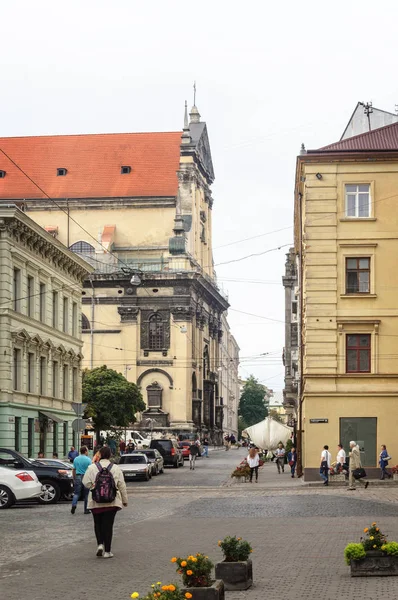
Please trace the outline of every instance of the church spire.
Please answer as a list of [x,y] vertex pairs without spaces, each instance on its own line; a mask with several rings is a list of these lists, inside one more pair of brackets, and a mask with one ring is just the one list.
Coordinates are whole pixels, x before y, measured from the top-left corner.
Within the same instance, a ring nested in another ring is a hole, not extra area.
[[188,144],[191,142],[191,138],[189,130],[188,116],[187,105],[187,101],[185,101],[184,122],[183,132],[182,137],[182,144]]
[[193,106],[190,113],[190,123],[200,123],[200,116],[201,116],[196,106],[196,81],[195,81],[193,86],[194,94],[194,99]]

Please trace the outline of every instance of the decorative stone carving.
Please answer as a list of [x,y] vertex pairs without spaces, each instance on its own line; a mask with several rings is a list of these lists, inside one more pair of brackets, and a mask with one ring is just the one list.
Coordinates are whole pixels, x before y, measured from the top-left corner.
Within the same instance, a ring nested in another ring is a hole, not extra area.
[[191,306],[180,306],[176,307],[171,310],[173,317],[174,321],[192,321],[192,319],[194,312]]
[[118,308],[118,312],[121,318],[121,323],[128,322],[136,322],[138,316],[139,310],[137,307],[127,306],[119,306]]
[[368,551],[365,558],[358,560],[351,560],[350,564],[352,577],[365,577],[398,576],[398,556],[392,556],[384,555],[379,551],[373,551],[375,552]]

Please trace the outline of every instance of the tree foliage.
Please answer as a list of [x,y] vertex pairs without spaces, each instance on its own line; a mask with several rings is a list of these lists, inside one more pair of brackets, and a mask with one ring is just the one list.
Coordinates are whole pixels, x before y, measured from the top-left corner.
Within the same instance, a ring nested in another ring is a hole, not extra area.
[[239,415],[248,428],[264,419],[268,413],[265,397],[267,389],[264,385],[260,384],[256,378],[252,374],[245,383],[240,399],[239,408]]
[[146,407],[139,389],[134,383],[128,382],[124,376],[112,369],[108,369],[105,365],[91,370],[87,370],[83,373],[82,396],[82,401],[88,405],[85,413],[86,418],[91,417],[97,434],[101,430],[106,430],[112,427],[127,427],[130,423],[134,423],[136,419],[135,414],[144,410]]

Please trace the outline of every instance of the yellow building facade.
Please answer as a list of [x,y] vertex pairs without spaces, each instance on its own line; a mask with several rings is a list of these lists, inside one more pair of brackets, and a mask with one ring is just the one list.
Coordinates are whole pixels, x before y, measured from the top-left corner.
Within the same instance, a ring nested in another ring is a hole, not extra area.
[[386,444],[394,464],[398,462],[398,442],[396,434],[398,419],[398,306],[396,300],[398,274],[395,266],[398,249],[398,192],[398,124],[393,124],[319,149],[301,153],[297,160],[295,211],[295,248],[299,258],[300,326],[301,343],[298,436],[305,479],[319,478],[320,452],[327,443],[335,461],[340,440],[347,452],[351,439],[359,443],[363,465],[370,474],[376,475],[381,444]]
[[106,364],[140,386],[147,409],[140,417],[143,429],[151,418],[153,429],[178,434],[195,431],[207,434],[216,440],[222,440],[224,410],[220,384],[222,364],[220,347],[223,331],[221,318],[229,303],[217,284],[213,267],[212,244],[212,214],[213,200],[210,188],[214,175],[206,124],[202,121],[195,105],[188,116],[186,109],[183,132],[65,136],[34,138],[3,138],[2,143],[7,152],[38,186],[34,185],[11,164],[5,165],[7,173],[0,191],[1,199],[23,198],[29,216],[70,249],[94,266],[95,272],[86,280],[82,298],[83,312],[84,367],[91,369]]

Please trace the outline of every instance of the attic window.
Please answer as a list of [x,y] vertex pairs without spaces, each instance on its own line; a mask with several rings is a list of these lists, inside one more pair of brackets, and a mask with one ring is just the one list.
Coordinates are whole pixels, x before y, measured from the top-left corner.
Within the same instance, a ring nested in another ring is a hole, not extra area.
[[4,178],[6,175],[6,171],[2,170],[0,170],[0,178]]
[[121,174],[130,174],[131,172],[131,166],[121,166]]
[[67,169],[65,168],[57,168],[57,176],[66,176],[67,172]]

